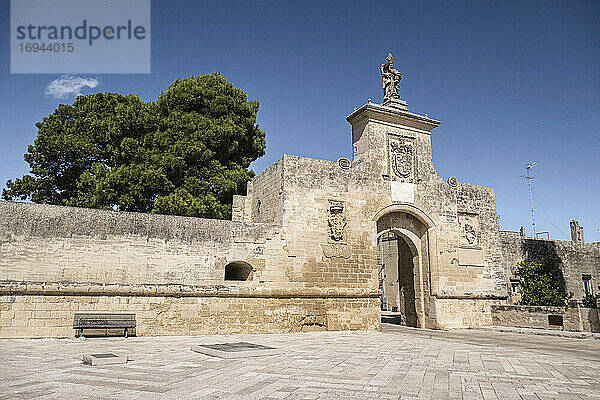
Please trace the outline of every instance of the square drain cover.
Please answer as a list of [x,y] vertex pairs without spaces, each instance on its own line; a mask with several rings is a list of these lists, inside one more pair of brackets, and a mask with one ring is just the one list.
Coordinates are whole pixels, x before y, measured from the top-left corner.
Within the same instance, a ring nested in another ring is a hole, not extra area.
[[105,353],[101,354],[93,354],[90,356],[97,358],[105,358],[118,357],[117,355],[110,353]]
[[241,358],[248,357],[273,355],[279,353],[279,350],[275,348],[258,344],[254,344],[245,342],[237,342],[235,343],[209,344],[192,346],[192,350],[199,353],[222,358]]
[[104,365],[119,364],[124,364],[128,361],[126,356],[121,356],[111,353],[100,353],[96,354],[85,354],[83,357],[83,363],[94,366]]

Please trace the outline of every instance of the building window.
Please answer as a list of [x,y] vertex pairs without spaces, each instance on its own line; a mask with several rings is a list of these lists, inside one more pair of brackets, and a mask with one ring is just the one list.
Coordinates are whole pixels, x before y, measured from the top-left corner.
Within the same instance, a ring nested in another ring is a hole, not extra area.
[[585,295],[593,295],[593,291],[591,279],[591,275],[583,274],[582,277],[584,291]]
[[520,293],[520,284],[519,280],[511,279],[510,282],[510,288],[511,294],[516,294]]
[[245,281],[249,280],[252,271],[252,267],[249,263],[242,261],[237,261],[230,263],[225,266],[225,275],[224,279],[227,281]]

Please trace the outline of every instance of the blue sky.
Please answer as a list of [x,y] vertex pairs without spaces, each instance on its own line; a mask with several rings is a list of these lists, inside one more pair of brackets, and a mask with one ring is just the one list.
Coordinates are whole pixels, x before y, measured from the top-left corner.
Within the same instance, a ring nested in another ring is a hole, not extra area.
[[[218,71],[261,103],[258,122],[267,133],[267,154],[252,165],[257,173],[280,158],[283,153],[333,160],[351,156],[350,126],[344,118],[370,98],[381,102],[379,66],[390,51],[395,55],[395,66],[403,75],[399,93],[413,111],[443,121],[432,135],[434,165],[444,180],[453,175],[461,181],[495,188],[501,230],[517,230],[522,224],[531,232],[527,183],[522,177],[526,163],[537,160],[534,184],[537,231],[549,231],[552,238],[569,239],[569,221],[575,217],[585,229],[586,241],[598,241],[600,225],[600,154],[600,1],[409,2],[405,1],[352,2],[230,1],[152,1],[152,42],[151,75],[118,74],[82,75],[100,80],[95,88],[82,90],[83,95],[100,91],[138,94],[145,101],[154,100],[174,79]],[[47,86],[58,74],[10,74],[9,43],[9,0],[0,1],[0,184],[29,172],[22,156],[37,134],[34,123],[53,111],[60,102],[73,102],[73,97],[59,100],[44,93]]]

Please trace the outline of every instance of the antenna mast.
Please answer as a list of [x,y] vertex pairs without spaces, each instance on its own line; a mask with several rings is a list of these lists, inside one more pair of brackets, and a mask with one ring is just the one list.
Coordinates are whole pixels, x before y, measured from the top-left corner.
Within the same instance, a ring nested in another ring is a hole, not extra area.
[[522,176],[522,177],[527,179],[528,181],[531,210],[532,221],[533,235],[534,239],[536,236],[535,220],[534,213],[534,208],[532,192],[532,179],[535,179],[534,178],[530,176],[530,170],[534,167],[538,165],[538,162],[535,162],[528,165],[526,165],[526,176]]

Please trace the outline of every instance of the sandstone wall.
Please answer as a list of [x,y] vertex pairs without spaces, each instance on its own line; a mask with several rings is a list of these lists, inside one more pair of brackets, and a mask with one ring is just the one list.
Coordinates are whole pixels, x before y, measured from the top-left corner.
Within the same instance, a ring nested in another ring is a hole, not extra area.
[[[378,291],[376,256],[375,228],[371,216],[365,218],[362,207],[369,195],[369,189],[355,184],[352,171],[343,171],[333,162],[286,155],[284,159],[284,178],[285,198],[283,208],[284,227],[281,234],[286,243],[288,270],[283,273],[293,282],[302,282],[305,287],[342,287],[365,288]],[[333,240],[331,231],[332,217],[330,207],[336,203],[342,208],[341,217],[344,221],[340,240]]]
[[237,223],[230,221],[111,211],[22,203],[0,202],[0,281],[96,283],[149,284],[183,283],[201,285],[215,285],[223,283],[225,265],[231,261],[242,260],[254,264],[263,257],[265,250],[277,235],[272,227],[263,224]]
[[272,223],[278,225],[282,225],[283,213],[283,202],[284,198],[283,183],[283,177],[284,159],[282,159],[267,168],[259,174],[249,183],[246,197],[247,201],[244,217],[246,221]]
[[[285,242],[281,237],[281,228],[271,224],[241,222],[110,211],[20,203],[0,202],[0,337],[52,337],[73,335],[72,323],[75,312],[93,312],[136,313],[139,334],[183,334],[239,332],[280,332],[313,329],[379,329],[377,291],[366,288],[364,276],[344,269],[335,270],[336,278],[322,265],[301,272],[302,280],[290,271]],[[224,267],[232,261],[246,261],[254,268],[248,281],[224,281]]]
[[[573,331],[600,332],[600,325],[598,321],[598,309],[594,309],[574,307],[570,308],[562,307],[525,306],[507,305],[496,305],[491,308],[492,320],[492,324],[496,326],[500,326],[543,329],[551,329]],[[558,316],[562,317],[562,325],[551,325],[549,316]]]
[[266,333],[320,330],[379,329],[379,299],[305,298],[248,297],[148,296],[89,296],[81,295],[71,296],[49,295],[0,295],[0,338],[29,337],[73,337],[75,331],[72,327],[74,314],[78,312],[121,313],[136,313],[136,335],[180,335],[246,333]]
[[518,232],[500,231],[503,257],[508,278],[516,277],[515,273],[519,262],[524,260],[529,261],[535,261],[547,258],[555,261],[561,270],[567,292],[574,292],[573,300],[582,300],[584,293],[582,275],[590,275],[594,293],[600,293],[598,286],[600,282],[600,243],[580,243],[569,241],[552,240],[525,238],[519,236]]

